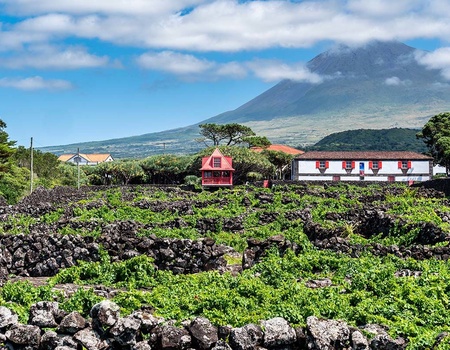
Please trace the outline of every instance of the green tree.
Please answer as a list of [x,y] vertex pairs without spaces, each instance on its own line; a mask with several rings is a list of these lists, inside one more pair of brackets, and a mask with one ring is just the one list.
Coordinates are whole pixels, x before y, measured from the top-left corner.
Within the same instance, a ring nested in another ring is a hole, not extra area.
[[111,170],[113,176],[115,177],[117,181],[124,185],[128,185],[132,179],[142,178],[145,174],[144,171],[138,161],[134,160],[119,160],[121,161],[108,162],[103,164],[108,164]]
[[147,157],[140,162],[141,167],[145,171],[147,178],[151,180],[152,183],[170,184],[177,183],[183,183],[185,177],[189,175],[188,171],[193,161],[193,156],[181,156],[169,154],[165,154],[163,155],[158,155]]
[[[60,175],[55,185],[77,187],[78,183],[78,169],[76,165],[66,163],[62,163],[58,165],[58,171]],[[89,184],[88,178],[84,170],[87,166],[85,167],[80,167],[79,172],[80,170],[80,184],[81,186]]]
[[9,136],[5,130],[7,124],[2,120],[0,118],[0,172],[5,172],[9,170],[11,165],[11,158],[15,151],[13,148],[16,142],[9,140]]
[[15,166],[14,164],[10,164],[8,172],[0,172],[0,195],[10,204],[15,204],[24,196],[28,193],[29,189],[29,180],[30,172],[28,169]]
[[[61,176],[61,173],[57,170],[60,163],[57,156],[51,153],[45,152],[39,150],[33,149],[33,172],[38,178],[46,180],[53,180]],[[30,150],[23,146],[19,146],[13,156],[14,161],[18,166],[23,167],[30,169],[31,157]]]
[[280,151],[267,150],[263,150],[262,153],[275,167],[276,169],[276,177],[279,179],[283,179],[284,175],[290,168],[291,163],[294,156]]
[[244,142],[244,138],[256,135],[249,127],[235,123],[227,124],[220,125],[212,123],[207,123],[205,124],[200,124],[200,134],[204,137],[199,141],[203,141],[206,145],[208,140],[213,142],[213,146],[217,146],[223,143],[228,146],[235,145]]
[[444,112],[446,113],[441,113],[434,116],[427,122],[420,132],[416,134],[416,138],[422,139],[428,148],[430,155],[434,158],[434,162],[442,166],[445,166],[447,175],[449,174],[450,162],[450,112]]
[[243,142],[249,143],[248,144],[250,149],[252,147],[257,147],[266,148],[271,145],[271,143],[267,137],[263,136],[258,136],[254,135],[256,136],[248,136],[243,138]]

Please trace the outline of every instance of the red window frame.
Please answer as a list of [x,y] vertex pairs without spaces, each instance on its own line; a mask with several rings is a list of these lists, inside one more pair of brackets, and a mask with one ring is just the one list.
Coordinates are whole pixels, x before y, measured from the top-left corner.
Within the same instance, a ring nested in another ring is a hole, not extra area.
[[[376,160],[372,161],[369,161],[369,169],[375,170],[379,170],[382,169],[382,161],[380,160]],[[373,165],[376,164],[377,166]]]
[[350,170],[355,168],[355,161],[350,161],[346,160],[348,161],[343,161],[342,164],[342,169]]
[[213,167],[216,168],[220,168],[221,166],[221,158],[219,157],[214,157],[213,160]]
[[398,163],[398,168],[401,169],[411,169],[412,166],[411,161],[399,160]]
[[322,160],[318,160],[317,162],[316,160],[316,168],[319,169],[328,169],[329,167],[329,161]]

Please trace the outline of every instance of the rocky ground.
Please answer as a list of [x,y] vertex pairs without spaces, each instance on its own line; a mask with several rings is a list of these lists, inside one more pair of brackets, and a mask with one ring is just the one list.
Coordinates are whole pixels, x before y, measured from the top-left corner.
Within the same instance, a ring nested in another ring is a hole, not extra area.
[[[117,305],[106,301],[93,307],[90,320],[78,314],[64,314],[54,302],[39,303],[30,310],[30,324],[21,325],[11,310],[0,306],[0,340],[10,349],[144,349],[388,349],[404,349],[408,341],[402,338],[392,339],[382,326],[368,325],[366,329],[355,329],[340,321],[309,317],[305,328],[293,328],[282,317],[238,328],[223,326],[217,327],[201,317],[183,323],[181,327],[171,321],[155,318],[149,311],[139,310],[127,317],[120,317]],[[276,247],[282,255],[288,249],[300,254],[300,247],[279,235],[263,240],[249,239],[246,250],[242,254],[209,238],[195,240],[148,237],[139,237],[135,234],[141,229],[152,229],[155,225],[129,221],[119,221],[107,224],[94,221],[80,222],[73,219],[73,203],[85,200],[103,188],[86,188],[79,190],[63,187],[50,190],[39,189],[15,206],[0,205],[0,220],[6,221],[12,216],[25,215],[36,218],[52,212],[58,207],[65,207],[64,214],[56,223],[48,224],[39,222],[31,226],[28,234],[0,235],[0,282],[28,279],[34,286],[45,285],[48,278],[62,269],[72,266],[79,260],[98,261],[100,244],[114,260],[118,262],[144,253],[154,258],[156,268],[170,270],[178,274],[183,274],[214,270],[236,274],[257,264],[270,248]],[[449,234],[432,223],[412,224],[406,221],[399,223],[418,230],[417,239],[407,246],[384,246],[376,243],[366,246],[349,243],[341,229],[330,230],[313,221],[310,211],[306,209],[292,210],[284,214],[288,220],[302,219],[304,232],[317,248],[330,250],[356,257],[369,249],[374,255],[392,255],[419,260],[432,258],[447,260],[450,256],[450,246],[432,246],[449,240]],[[343,213],[329,213],[329,220],[345,221],[363,236],[369,238],[374,234],[387,233],[398,223],[398,218],[386,212],[388,208],[379,203],[396,188],[381,190],[378,194],[362,199],[363,206]],[[156,212],[167,210],[189,216],[193,206],[200,207],[212,204],[191,199],[188,193],[168,186],[167,192],[173,191],[185,199],[173,201],[136,201],[135,206]],[[101,231],[98,238],[56,234],[59,230],[67,225],[79,229]],[[243,230],[243,217],[223,219],[220,224],[226,231],[239,233]],[[218,223],[216,219],[206,218],[197,222],[196,228],[200,234],[214,230]],[[102,286],[86,286],[82,288],[94,288],[95,292],[107,300],[121,290]],[[444,199],[444,193],[430,188],[420,188],[420,196]],[[80,286],[68,284],[54,286],[68,295],[73,294]],[[311,288],[323,288],[332,283],[324,279],[308,281]],[[269,192],[258,196],[260,205],[269,205],[274,198]],[[276,215],[269,213],[260,216],[261,226],[275,221]],[[179,219],[163,224],[170,228],[186,227],[186,223]],[[105,202],[100,199],[81,204],[91,208],[104,206]],[[226,264],[225,254],[241,260],[239,264]],[[445,221],[450,221],[450,213],[440,212],[439,216]],[[127,189],[122,196],[133,198],[134,189]],[[414,275],[416,271],[398,271],[398,275]],[[313,191],[307,185],[297,191]],[[217,198],[214,204],[221,204]],[[8,225],[2,227],[7,231]]]

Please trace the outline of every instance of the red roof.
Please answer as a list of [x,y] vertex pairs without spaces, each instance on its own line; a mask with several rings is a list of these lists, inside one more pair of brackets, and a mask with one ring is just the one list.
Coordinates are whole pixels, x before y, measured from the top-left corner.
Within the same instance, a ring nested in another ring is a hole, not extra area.
[[363,160],[432,160],[433,158],[429,156],[414,152],[406,151],[341,151],[310,151],[296,157],[296,159],[313,160],[350,160],[354,159]]
[[[201,171],[209,170],[226,171],[232,171],[236,170],[232,167],[232,158],[227,156],[225,156],[221,153],[219,149],[216,148],[214,152],[213,152],[211,156],[205,157],[202,158],[202,166]],[[220,167],[214,167],[214,158],[221,158]]]
[[304,153],[306,152],[291,147],[289,146],[277,144],[273,144],[265,148],[259,147],[251,147],[251,150],[258,152],[262,152],[263,150],[276,151],[282,152],[288,154],[295,155],[299,155]]

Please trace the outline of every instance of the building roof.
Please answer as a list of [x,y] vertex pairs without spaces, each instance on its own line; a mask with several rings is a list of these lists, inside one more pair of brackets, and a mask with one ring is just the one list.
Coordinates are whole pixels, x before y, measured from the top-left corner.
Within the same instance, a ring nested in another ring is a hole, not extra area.
[[[111,154],[87,154],[79,153],[79,156],[85,159],[89,162],[99,163],[104,162],[110,157],[112,158]],[[76,154],[64,154],[60,156],[59,156],[58,160],[66,162],[76,156],[78,154],[74,153]]]
[[[225,156],[221,153],[219,149],[216,148],[214,152],[209,156],[205,157],[202,158],[202,168],[199,170],[204,171],[212,170],[219,171],[232,171],[236,170],[232,167],[232,158],[230,157]],[[221,158],[221,166],[219,167],[214,167],[213,160],[213,158]]]
[[58,160],[63,161],[64,161],[64,162],[69,160],[70,159],[75,155],[72,154],[63,154],[59,156],[58,159]]
[[361,160],[432,160],[433,158],[429,156],[414,152],[406,151],[337,151],[310,151],[312,152],[307,152],[296,157],[295,159],[304,160],[354,160],[352,159]]
[[273,144],[269,146],[264,148],[260,147],[251,147],[251,150],[258,152],[262,152],[263,150],[276,151],[277,151],[292,155],[299,155],[305,153],[304,151],[293,148],[289,146],[277,144]]

